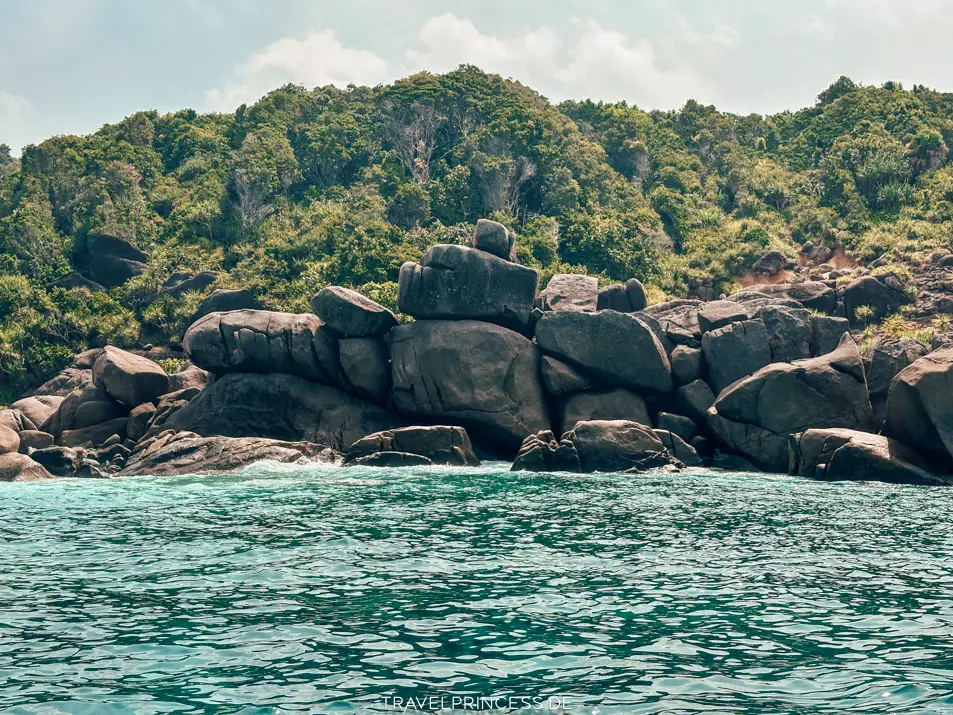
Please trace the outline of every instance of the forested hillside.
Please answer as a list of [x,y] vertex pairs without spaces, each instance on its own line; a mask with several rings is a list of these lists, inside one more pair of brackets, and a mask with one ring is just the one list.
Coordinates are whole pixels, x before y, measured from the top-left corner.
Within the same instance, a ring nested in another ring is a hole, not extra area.
[[[689,100],[679,112],[647,112],[629,105],[571,101],[555,106],[527,87],[468,66],[444,75],[418,74],[384,87],[284,87],[233,114],[139,112],[88,137],[64,136],[25,148],[19,161],[0,146],[0,367],[4,388],[18,391],[60,369],[79,349],[108,342],[120,346],[178,340],[202,296],[219,287],[247,287],[269,308],[306,312],[310,296],[327,284],[356,287],[393,309],[398,268],[433,244],[466,242],[478,217],[495,217],[519,233],[519,261],[540,270],[543,282],[555,272],[587,272],[607,281],[640,277],[656,294],[710,296],[729,291],[768,248],[797,258],[806,244],[834,249],[848,261],[913,264],[953,241],[949,221],[953,213],[953,96],[918,87],[860,87],[844,77],[820,94],[814,107],[769,117],[731,115]],[[88,239],[104,234],[128,239],[149,256],[145,273],[111,289],[50,287],[71,272],[90,276]],[[216,282],[197,292],[159,296],[162,284],[175,272],[218,271]]]

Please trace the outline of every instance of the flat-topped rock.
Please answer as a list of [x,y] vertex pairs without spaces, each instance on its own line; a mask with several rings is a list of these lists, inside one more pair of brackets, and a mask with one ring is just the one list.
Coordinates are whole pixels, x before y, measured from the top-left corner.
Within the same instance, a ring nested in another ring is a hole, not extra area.
[[599,288],[597,279],[586,275],[576,274],[557,274],[552,277],[545,288],[537,298],[537,307],[544,311],[595,312],[597,308]]
[[323,289],[313,296],[310,302],[311,311],[330,327],[345,336],[352,337],[374,336],[383,334],[398,324],[397,318],[390,310],[357,292],[340,286],[331,286]]
[[260,461],[303,464],[340,462],[340,455],[326,446],[309,442],[289,442],[260,438],[202,437],[190,432],[168,433],[131,456],[119,476],[143,475],[164,476],[226,472],[230,472]]
[[[748,287],[745,292],[757,292],[772,297],[787,298],[801,303],[805,308],[831,314],[835,313],[836,303],[836,294],[834,289],[827,283],[819,281],[807,281],[800,283],[762,284]],[[729,296],[730,300],[737,300],[736,296]]]
[[742,304],[726,300],[716,300],[703,305],[698,312],[698,324],[703,334],[716,329],[724,327],[732,323],[744,321],[749,318],[748,310]]
[[525,330],[529,324],[534,305],[538,279],[537,272],[480,250],[454,245],[436,245],[426,252],[419,263],[405,263],[400,270],[398,285],[398,304],[400,311],[419,319],[473,319],[495,323],[518,330]]
[[185,335],[183,346],[191,361],[200,368],[219,375],[235,372],[258,373],[282,373],[294,375],[325,384],[338,386],[343,384],[339,359],[337,334],[316,316],[311,314],[296,314],[268,311],[241,310],[224,313],[212,313],[192,324]]
[[546,313],[536,324],[536,342],[544,352],[582,368],[596,379],[609,385],[649,390],[660,393],[670,393],[674,388],[669,360],[664,349],[652,330],[633,316],[613,311],[601,311],[594,313]]

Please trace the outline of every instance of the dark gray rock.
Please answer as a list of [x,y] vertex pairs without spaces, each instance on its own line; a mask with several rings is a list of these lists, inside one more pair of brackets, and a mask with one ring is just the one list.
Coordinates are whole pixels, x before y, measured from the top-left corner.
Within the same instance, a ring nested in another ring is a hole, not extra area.
[[757,472],[761,471],[758,466],[742,456],[726,452],[720,450],[716,450],[712,458],[712,468],[734,472]]
[[462,466],[479,466],[480,462],[473,450],[470,440],[465,429],[458,426],[413,426],[376,433],[366,436],[354,443],[348,450],[346,456],[346,463],[351,463],[374,454],[387,453],[397,453],[418,455],[426,458],[428,463]]
[[764,275],[771,276],[776,276],[786,268],[788,261],[787,257],[780,251],[773,250],[765,253],[755,262],[752,268],[753,272]]
[[148,257],[130,242],[117,236],[102,234],[90,234],[87,238],[87,259],[91,276],[94,281],[107,288],[112,288],[122,285],[132,278],[145,273],[147,269]]
[[700,379],[695,381],[680,387],[676,391],[676,405],[679,411],[690,418],[697,424],[702,425],[707,424],[707,411],[715,403],[715,396],[708,384]]
[[[458,423],[466,427],[471,436],[491,440],[501,449],[514,453],[525,435],[549,428],[549,419],[543,386],[539,374],[539,351],[529,340],[515,332],[496,325],[474,321],[424,321],[399,326],[391,331],[392,389],[394,406],[402,414],[409,417],[427,417],[446,423]],[[552,315],[587,315],[579,313],[557,313]]]
[[82,428],[64,431],[57,437],[57,444],[68,447],[99,447],[116,434],[122,439],[127,433],[129,417],[121,417]]
[[715,393],[719,393],[736,381],[755,372],[761,368],[771,363],[771,352],[764,324],[761,320],[749,320],[736,323],[705,333],[702,339],[702,345],[708,376],[708,381]]
[[844,334],[850,332],[849,322],[846,318],[821,315],[813,315],[812,320],[812,332],[811,347],[812,355],[817,356],[825,355],[835,350]]
[[194,388],[200,390],[204,389],[208,384],[210,377],[210,373],[200,368],[190,364],[187,368],[176,373],[169,375],[168,393],[175,392],[182,390]]
[[771,362],[790,362],[811,357],[812,323],[811,313],[806,309],[781,306],[763,306],[754,316],[762,320],[767,334],[771,355]]
[[574,394],[565,401],[562,412],[561,428],[563,433],[570,431],[578,422],[598,420],[627,420],[651,427],[652,425],[648,409],[644,400],[639,394],[622,388],[596,388]]
[[234,373],[220,378],[170,415],[161,426],[176,431],[191,431],[203,436],[259,437],[292,442],[311,442],[327,445],[339,451],[346,449],[363,436],[388,429],[404,426],[404,422],[377,406],[329,386],[314,383],[293,375],[277,373],[263,375]]
[[136,407],[130,412],[126,435],[130,439],[134,441],[139,441],[145,434],[149,425],[157,410],[156,406],[151,403],[145,403]]
[[578,392],[592,386],[594,382],[591,377],[581,370],[569,364],[545,355],[541,359],[541,374],[544,385],[549,394],[557,397]]
[[790,363],[772,364],[737,382],[720,394],[709,412],[709,426],[719,439],[733,451],[741,453],[768,471],[782,472],[787,470],[788,437],[808,429],[843,428],[869,431],[872,426],[872,414],[861,356],[850,336],[845,336],[837,350],[829,355]]
[[101,292],[105,291],[105,287],[96,282],[86,278],[77,273],[73,272],[66,275],[49,284],[49,288],[60,288],[68,290],[77,289],[85,289],[91,292]]
[[34,481],[52,478],[51,474],[42,466],[26,455],[14,452],[0,455],[0,482],[19,482]]
[[658,428],[672,433],[680,437],[688,443],[698,435],[698,426],[691,418],[681,415],[664,412],[660,412],[657,417],[656,423]]
[[846,309],[846,316],[852,325],[862,326],[866,325],[866,320],[857,317],[857,311],[860,306],[866,306],[871,308],[873,312],[873,320],[880,320],[889,315],[897,312],[904,305],[911,302],[911,298],[905,293],[902,283],[895,275],[889,274],[880,276],[867,275],[859,277],[844,288],[844,301]]
[[[836,302],[835,290],[829,284],[819,281],[806,281],[801,283],[762,284],[749,287],[745,292],[758,292],[774,298],[787,298],[798,302],[808,309],[830,314],[834,313]],[[736,296],[731,296],[730,300],[737,300]]]
[[698,321],[698,312],[704,304],[701,300],[687,299],[679,299],[661,303],[646,307],[643,312],[657,320],[671,341],[678,345],[687,345],[691,347],[698,347],[697,341],[701,336],[701,328]]
[[545,430],[529,436],[524,440],[510,470],[516,472],[522,471],[537,472],[556,472],[560,471],[573,472],[580,472],[579,459],[571,443],[560,444],[551,431]]
[[883,426],[889,389],[894,377],[909,365],[924,356],[930,351],[919,342],[911,337],[891,340],[879,340],[874,344],[867,373],[867,382],[874,413],[874,427],[877,431]]
[[689,444],[679,435],[663,429],[655,429],[654,432],[668,451],[680,462],[687,467],[699,467],[704,465],[704,461],[698,454],[694,448]]
[[748,310],[742,304],[726,300],[717,300],[709,303],[705,303],[698,312],[698,323],[703,334],[732,324],[732,323],[746,321],[749,317]]
[[158,364],[146,358],[107,345],[96,361],[93,368],[93,381],[96,386],[102,387],[109,396],[130,408],[146,402],[155,402],[162,395],[169,391],[169,377]]
[[623,284],[617,283],[602,288],[598,291],[597,302],[597,310],[611,310],[622,313],[628,313],[632,312],[631,305]]
[[191,318],[191,324],[207,315],[217,312],[227,312],[239,310],[259,310],[264,308],[249,289],[217,289],[203,300]]
[[315,315],[246,310],[224,313],[212,313],[192,324],[185,336],[183,346],[190,359],[196,366],[216,374],[226,374],[232,372],[261,373],[286,373],[330,385],[339,386],[344,384],[339,359],[337,334]]
[[516,262],[516,246],[515,235],[502,224],[488,219],[478,219],[472,239],[472,244],[474,248],[488,253],[511,262]]
[[543,311],[595,312],[597,309],[599,288],[597,279],[586,275],[576,274],[557,274],[550,279],[546,287],[539,295],[536,300],[536,305]]
[[131,455],[119,476],[144,475],[164,476],[224,472],[230,472],[260,461],[303,464],[339,462],[340,455],[326,446],[309,442],[289,442],[259,438],[204,437],[187,432],[165,434]]
[[953,485],[953,478],[939,476],[930,472],[928,464],[913,450],[896,441],[883,436],[845,429],[812,429],[791,437],[789,443],[789,474],[827,480],[876,481],[904,484]]
[[382,335],[398,324],[397,318],[391,311],[359,293],[339,286],[333,286],[322,289],[309,301],[312,312],[331,328],[347,337],[361,337]]
[[24,430],[18,433],[19,439],[19,452],[29,454],[31,450],[47,448],[53,446],[55,440],[51,434],[37,430]]
[[889,390],[883,434],[896,440],[914,449],[938,469],[945,471],[953,471],[953,347],[945,347],[920,358],[900,372],[893,380]]
[[29,456],[54,476],[61,477],[71,477],[75,476],[82,459],[81,451],[72,448],[59,446],[54,446],[35,450]]
[[62,401],[60,405],[39,428],[58,437],[67,430],[83,429],[124,416],[125,410],[109,396],[103,388],[88,384],[73,391]]
[[636,312],[644,310],[648,305],[648,296],[644,286],[639,279],[631,278],[624,284],[627,297],[632,311]]
[[596,472],[619,472],[634,469],[652,468],[655,458],[669,456],[666,448],[650,427],[633,422],[621,421],[593,421],[577,423],[574,429],[564,434],[561,442],[570,442],[579,458],[580,471],[585,473]]
[[582,368],[596,379],[607,384],[664,393],[672,392],[673,386],[670,363],[664,349],[652,331],[632,316],[614,311],[602,311],[594,313],[547,313],[536,324],[536,342],[543,351]]
[[435,245],[423,256],[419,264],[405,263],[400,270],[398,285],[398,306],[402,312],[420,319],[475,319],[495,323],[522,331],[527,330],[533,309],[538,279],[536,271],[508,261],[486,252],[457,245]]
[[218,278],[219,274],[213,271],[203,271],[197,274],[193,275],[182,273],[175,274],[170,278],[159,292],[158,297],[167,296],[173,298],[178,298],[187,292],[194,292],[199,293],[205,290],[213,284]]
[[670,355],[670,359],[675,385],[683,385],[688,384],[704,377],[704,357],[701,349],[682,346],[676,346]]
[[65,397],[76,389],[92,384],[92,370],[69,367],[33,391],[33,396],[56,396]]
[[358,396],[376,403],[382,404],[386,401],[390,382],[390,355],[388,346],[382,337],[343,338],[339,342],[339,351],[342,372],[348,384]]

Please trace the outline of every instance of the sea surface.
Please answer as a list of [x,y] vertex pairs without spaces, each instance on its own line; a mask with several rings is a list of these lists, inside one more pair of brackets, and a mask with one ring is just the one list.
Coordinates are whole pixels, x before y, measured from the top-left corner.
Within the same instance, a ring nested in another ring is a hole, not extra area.
[[380,470],[260,465],[230,476],[0,484],[0,712],[14,714],[275,713],[492,712],[602,713],[953,713],[953,490],[852,483],[831,484],[786,477],[698,472],[649,477],[510,474],[504,464],[478,468]]

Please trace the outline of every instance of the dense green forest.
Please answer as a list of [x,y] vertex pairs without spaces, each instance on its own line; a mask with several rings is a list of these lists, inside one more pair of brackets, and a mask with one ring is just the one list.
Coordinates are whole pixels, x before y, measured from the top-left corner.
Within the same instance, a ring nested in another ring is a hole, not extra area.
[[[156,343],[179,339],[201,297],[217,287],[248,287],[270,308],[305,312],[310,296],[327,284],[353,286],[393,308],[399,266],[438,242],[466,242],[478,217],[496,217],[518,232],[520,262],[540,269],[543,281],[555,272],[587,272],[607,281],[638,277],[649,285],[654,298],[728,291],[762,253],[773,248],[795,257],[805,242],[839,247],[861,262],[883,256],[901,265],[952,243],[949,219],[953,216],[953,96],[922,87],[860,86],[843,77],[820,94],[814,107],[768,117],[731,115],[689,100],[680,111],[645,111],[630,105],[572,101],[554,105],[526,86],[465,66],[444,75],[421,73],[384,87],[285,87],[232,114],[139,112],[88,137],[60,136],[24,149],[19,160],[0,144],[0,386],[13,393],[47,376],[88,345]],[[48,287],[51,282],[72,271],[87,273],[85,240],[96,232],[132,239],[150,257],[149,272],[107,292]],[[203,293],[152,300],[163,280],[177,270],[216,270],[221,277]]]

